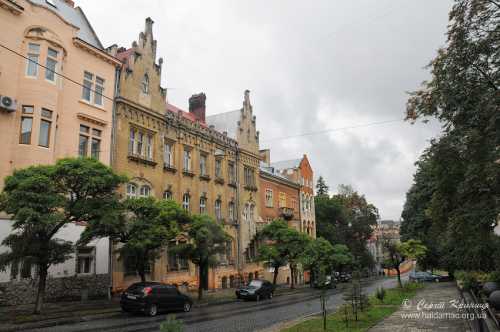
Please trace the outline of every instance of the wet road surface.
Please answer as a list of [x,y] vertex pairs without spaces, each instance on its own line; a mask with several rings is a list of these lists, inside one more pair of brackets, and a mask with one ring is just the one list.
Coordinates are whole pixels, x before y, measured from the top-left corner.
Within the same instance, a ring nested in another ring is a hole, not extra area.
[[[250,302],[241,301],[225,304],[195,308],[189,313],[175,313],[176,317],[184,322],[185,332],[226,332],[241,331],[249,332],[267,328],[273,325],[317,313],[320,311],[319,291],[311,289],[303,292],[275,297],[271,300],[263,300],[259,302],[248,301]],[[55,326],[49,328],[29,330],[41,332],[86,332],[93,331],[104,332],[129,331],[140,332],[159,331],[159,324],[166,318],[166,314],[161,314],[155,317],[148,317],[123,313],[111,318],[101,319],[70,325]],[[397,282],[395,279],[384,279],[362,283],[366,293],[371,294],[380,286],[387,288],[395,287]],[[342,292],[334,289],[328,291],[328,310],[334,309],[343,303]]]

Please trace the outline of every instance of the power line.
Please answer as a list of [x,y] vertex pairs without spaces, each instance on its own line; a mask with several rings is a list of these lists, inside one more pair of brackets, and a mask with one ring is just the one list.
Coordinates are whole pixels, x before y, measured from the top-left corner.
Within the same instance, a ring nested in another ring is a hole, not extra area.
[[26,56],[4,45],[0,43],[0,47],[5,49],[13,53],[14,54],[19,56],[55,74],[79,86],[89,90],[94,93],[100,94],[102,97],[111,101],[114,101],[114,98],[109,97],[83,85],[83,84],[72,79],[47,67],[35,61],[30,59]]
[[271,138],[271,139],[260,141],[263,142],[270,142],[300,137],[316,135],[332,132],[345,130],[359,128],[368,127],[385,124],[389,123],[400,122],[404,121],[406,119],[395,119],[393,120],[389,120],[377,122],[370,123],[343,127],[327,129],[319,131],[309,132],[300,134],[281,137]]

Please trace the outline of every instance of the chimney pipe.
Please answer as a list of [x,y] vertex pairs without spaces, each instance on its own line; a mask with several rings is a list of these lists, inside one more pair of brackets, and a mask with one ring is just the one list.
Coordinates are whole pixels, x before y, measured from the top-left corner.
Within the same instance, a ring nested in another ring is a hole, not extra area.
[[194,94],[189,99],[189,112],[193,114],[197,120],[204,123],[205,122],[206,102],[206,96],[204,93]]

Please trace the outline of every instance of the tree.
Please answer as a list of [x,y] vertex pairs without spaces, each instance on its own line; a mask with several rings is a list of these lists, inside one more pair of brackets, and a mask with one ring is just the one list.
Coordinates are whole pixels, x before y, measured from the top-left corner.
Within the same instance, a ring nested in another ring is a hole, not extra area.
[[222,227],[217,223],[208,215],[194,215],[191,222],[187,227],[187,232],[190,239],[190,243],[180,246],[179,251],[191,260],[198,268],[199,277],[198,298],[201,301],[203,294],[203,289],[208,289],[208,273],[209,267],[214,266],[218,264],[217,255],[224,253],[226,245],[229,243],[230,239]]
[[309,240],[308,236],[294,229],[289,227],[285,221],[278,219],[265,226],[259,234],[259,236],[267,242],[259,247],[259,251],[258,260],[266,262],[269,266],[274,268],[273,284],[276,285],[279,269],[281,267],[289,264],[291,272],[291,288],[295,287],[294,279],[297,269],[297,265],[301,259],[302,253]]
[[[488,271],[494,269],[496,263],[491,251],[498,247],[498,239],[492,234],[492,227],[500,211],[500,206],[497,201],[500,190],[499,165],[495,162],[498,158],[498,140],[495,125],[499,120],[500,54],[498,33],[499,23],[498,13],[500,8],[498,1],[486,0],[457,0],[451,11],[446,44],[430,64],[432,79],[422,83],[421,89],[411,93],[407,105],[407,116],[412,122],[419,118],[435,117],[442,123],[443,131],[439,139],[434,140],[426,153],[434,174],[433,190],[425,211],[431,225],[440,231],[442,238],[438,247],[442,257],[440,264],[451,272],[457,269],[479,269]],[[424,185],[431,184],[432,176],[419,182]],[[408,224],[419,222],[408,218]],[[421,214],[423,207],[417,207]]]
[[329,187],[327,186],[325,181],[323,177],[321,176],[319,176],[316,186],[316,195],[319,196],[328,196],[329,194]]
[[366,247],[366,242],[370,237],[379,217],[377,208],[372,204],[368,203],[365,197],[359,194],[349,186],[345,185],[339,186],[340,193],[331,197],[323,196],[315,196],[317,235],[323,237],[332,243],[343,244],[347,246],[355,258],[357,264],[361,266],[369,268],[373,266],[373,259]]
[[117,197],[114,191],[127,179],[116,174],[108,167],[93,159],[61,159],[55,165],[45,166],[34,166],[16,171],[5,179],[5,186],[0,198],[0,209],[13,216],[13,232],[1,242],[11,250],[0,255],[0,269],[4,270],[8,266],[21,261],[36,267],[38,276],[38,289],[34,313],[40,313],[44,299],[46,282],[48,270],[51,265],[62,263],[68,259],[74,251],[73,244],[57,237],[61,229],[71,223],[79,221],[92,222],[97,220],[110,218],[114,215],[113,208],[117,203]]
[[80,242],[85,243],[95,238],[108,237],[119,244],[118,251],[121,259],[134,262],[135,269],[141,278],[142,283],[146,281],[146,273],[149,267],[159,257],[162,248],[179,234],[179,226],[184,225],[189,221],[186,213],[178,204],[171,200],[157,200],[149,196],[148,198],[128,198],[120,206],[116,206],[115,213],[118,218],[96,220],[89,222],[88,226],[81,236]]
[[388,268],[392,268],[396,270],[397,274],[398,282],[399,286],[402,287],[400,267],[401,263],[408,259],[417,259],[425,255],[427,249],[420,241],[411,239],[405,242],[397,242],[387,239],[383,241],[383,247],[386,258],[383,263],[384,267]]

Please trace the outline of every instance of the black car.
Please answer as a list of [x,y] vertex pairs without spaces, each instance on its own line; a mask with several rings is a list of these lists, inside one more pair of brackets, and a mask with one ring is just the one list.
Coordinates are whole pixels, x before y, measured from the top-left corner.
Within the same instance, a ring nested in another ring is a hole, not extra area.
[[448,281],[450,280],[449,276],[436,275],[426,271],[412,271],[409,276],[409,280],[415,282],[439,282]]
[[272,299],[274,291],[274,287],[272,283],[268,281],[264,280],[255,279],[250,282],[247,286],[244,286],[236,290],[236,297],[239,299],[252,299],[258,301],[265,298]]
[[190,297],[181,293],[175,286],[163,284],[155,282],[146,282],[144,283],[134,283],[122,294],[120,303],[121,307],[124,312],[143,312],[150,316],[155,316],[159,311],[182,310],[186,312],[190,312],[193,303]]
[[351,274],[349,273],[345,273],[343,272],[339,274],[338,280],[341,282],[349,282],[352,278]]
[[337,285],[336,285],[338,282],[337,278],[335,276],[327,275],[324,280],[316,279],[313,284],[315,288],[337,288]]

